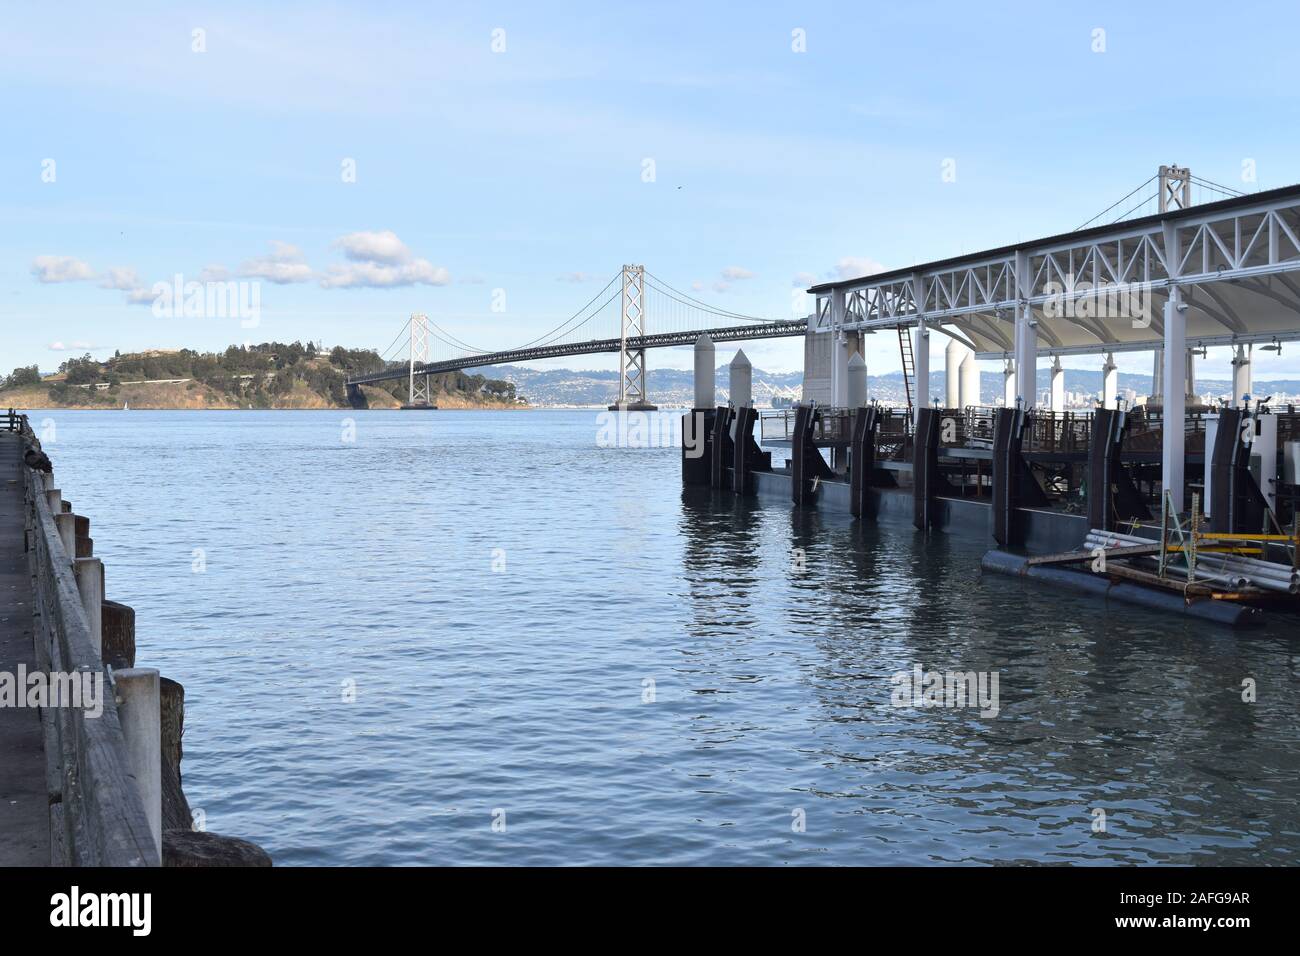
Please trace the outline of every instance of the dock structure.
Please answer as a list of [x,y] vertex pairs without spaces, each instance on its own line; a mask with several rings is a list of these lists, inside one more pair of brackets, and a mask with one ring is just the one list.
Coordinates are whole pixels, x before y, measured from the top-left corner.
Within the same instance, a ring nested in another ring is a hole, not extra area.
[[[1300,185],[1201,205],[1171,204],[1155,215],[812,288],[817,303],[806,333],[804,399],[797,408],[761,414],[755,428],[764,449],[788,449],[788,467],[751,467],[745,486],[752,493],[869,518],[893,514],[924,530],[960,530],[982,536],[995,548],[1032,554],[1060,554],[1083,548],[1090,534],[1125,531],[1162,539],[1160,519],[1222,535],[1253,535],[1266,562],[1280,565],[1284,582],[1296,565],[1300,451],[1300,410],[1250,398],[1249,351],[1300,339]],[[861,395],[856,381],[874,338],[881,333],[887,348],[899,342],[908,389],[907,407],[886,408]],[[1060,358],[1085,354],[1104,356],[1102,403],[1094,411],[1065,409]],[[1233,401],[1206,407],[1192,393],[1195,358],[1211,345],[1235,350]],[[1115,354],[1148,351],[1158,372],[1156,393],[1146,404],[1127,407],[1117,398]],[[947,396],[928,395],[928,338],[935,330],[949,337]],[[977,360],[996,362],[1005,374],[1005,405],[985,406],[979,398]],[[1139,581],[1152,572],[1134,552],[1117,556],[1112,575]],[[1042,408],[1035,378],[1040,359],[1053,363],[1048,403]],[[684,463],[685,482],[699,475]],[[1053,570],[1052,575],[1079,576],[1075,570]],[[1271,581],[1273,570],[1254,569]]]
[[[44,866],[50,862],[49,815],[43,729],[39,710],[5,705],[0,708],[0,866]],[[0,674],[16,675],[37,670],[33,632],[32,608],[35,602],[25,549],[23,445],[16,431],[4,431],[0,433]]]
[[[30,745],[33,719],[39,731],[39,762],[28,749],[1,738],[0,770],[6,788],[39,782],[42,806],[39,816],[27,812],[47,865],[130,867],[160,866],[162,855],[158,677],[156,669],[106,668],[104,565],[93,555],[88,520],[74,513],[53,480],[52,468],[25,416],[9,411],[0,434],[7,506],[16,507],[22,535],[4,537],[4,562],[20,561],[27,580],[26,605],[14,618],[26,627],[21,650],[26,688],[43,683],[47,696],[14,709],[27,724],[24,742]],[[6,524],[16,519],[6,510]]]
[[170,865],[270,865],[270,858],[256,845],[215,834],[191,832],[191,813],[180,784],[180,736],[183,723],[183,688],[151,668],[136,666],[135,615],[130,607],[106,598],[104,564],[95,555],[88,517],[76,514],[53,479],[53,466],[25,416],[10,409],[0,425],[0,865],[127,867]]

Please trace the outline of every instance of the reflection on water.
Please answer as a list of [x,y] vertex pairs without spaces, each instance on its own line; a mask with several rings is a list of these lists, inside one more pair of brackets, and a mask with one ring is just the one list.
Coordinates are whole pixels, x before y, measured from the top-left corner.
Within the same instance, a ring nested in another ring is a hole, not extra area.
[[[356,442],[340,441],[342,413],[56,413],[60,440],[50,449],[63,491],[92,517],[96,551],[106,559],[110,595],[138,608],[141,659],[187,685],[186,787],[212,829],[257,839],[282,863],[966,863],[1063,862],[1294,863],[1299,840],[1295,624],[1244,635],[978,573],[981,542],[752,501],[680,485],[678,451],[598,448],[595,412],[356,414]],[[1001,713],[891,707],[892,675],[918,665],[937,670],[998,671]],[[1242,703],[1244,679],[1256,681],[1258,702]],[[193,550],[204,551],[206,572],[192,573]],[[1106,832],[1094,832],[1095,810],[1105,810]],[[493,811],[504,811],[505,832],[492,830]]]

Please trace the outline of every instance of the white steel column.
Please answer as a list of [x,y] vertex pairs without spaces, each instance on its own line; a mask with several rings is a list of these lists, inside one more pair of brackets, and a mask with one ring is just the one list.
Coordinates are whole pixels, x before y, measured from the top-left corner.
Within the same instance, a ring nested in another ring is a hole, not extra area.
[[1193,349],[1187,349],[1185,355],[1185,377],[1186,395],[1191,403],[1196,404],[1190,400],[1197,399],[1197,394],[1195,390],[1195,364],[1196,354]]
[[1065,397],[1064,376],[1059,355],[1054,357],[1051,373],[1050,384],[1050,410],[1055,413],[1063,412],[1065,408]]
[[1017,295],[1015,330],[1017,397],[1023,409],[1032,409],[1036,404],[1037,332],[1031,306],[1028,301],[1031,285],[1029,258],[1026,253],[1017,251],[1015,255],[1015,276]]
[[1245,345],[1238,345],[1235,357],[1232,361],[1233,375],[1233,388],[1232,405],[1240,407],[1245,405],[1244,396],[1250,394],[1252,387],[1252,380],[1251,357]]
[[923,279],[915,273],[911,278],[913,297],[918,314],[918,321],[915,333],[913,353],[914,369],[916,381],[915,386],[914,423],[922,408],[927,408],[931,406],[930,385],[929,381],[930,355],[929,333],[924,312],[925,297]]
[[844,408],[849,406],[849,395],[850,391],[849,376],[849,365],[850,359],[849,344],[847,336],[843,331],[834,332],[833,353],[832,386],[832,406],[838,408]]
[[944,354],[945,378],[945,407],[950,409],[960,407],[960,369],[964,351],[961,345],[953,338],[949,338]]
[[1184,482],[1186,385],[1183,380],[1185,372],[1186,306],[1182,303],[1180,290],[1176,286],[1171,288],[1169,299],[1164,308],[1164,379],[1163,406],[1162,493],[1169,490],[1175,510],[1181,512],[1184,507]]
[[1106,409],[1117,409],[1118,386],[1117,367],[1114,361],[1113,353],[1107,353],[1102,371],[1103,375],[1102,394],[1102,407]]
[[1164,390],[1163,384],[1164,380],[1164,366],[1163,349],[1158,349],[1153,351],[1153,384],[1150,401],[1153,405],[1161,402]]
[[1004,379],[1003,400],[1006,407],[1014,408],[1016,403],[1016,390],[1015,359],[1009,358],[1005,360],[1003,375],[1004,373]]
[[845,292],[839,288],[832,288],[830,297],[831,327],[831,407],[844,407],[847,401],[847,376],[848,344],[842,327],[845,320]]

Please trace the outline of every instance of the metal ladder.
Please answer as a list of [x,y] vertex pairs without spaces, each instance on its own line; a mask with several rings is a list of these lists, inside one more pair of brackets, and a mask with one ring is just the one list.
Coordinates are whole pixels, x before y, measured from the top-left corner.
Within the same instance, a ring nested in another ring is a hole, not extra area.
[[897,328],[899,337],[902,371],[907,402],[908,421],[912,420],[914,414],[911,384],[915,377],[915,370],[913,348],[908,328],[900,324]]

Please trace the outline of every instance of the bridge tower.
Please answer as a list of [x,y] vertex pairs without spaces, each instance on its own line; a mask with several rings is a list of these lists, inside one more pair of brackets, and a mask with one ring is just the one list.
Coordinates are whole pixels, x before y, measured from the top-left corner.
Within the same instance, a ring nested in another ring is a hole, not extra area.
[[410,322],[408,403],[402,406],[403,409],[433,409],[437,407],[430,402],[430,389],[429,376],[421,371],[417,374],[417,364],[422,368],[429,360],[429,337],[427,316],[423,314],[412,314]]
[[1191,205],[1191,178],[1189,168],[1172,165],[1161,165],[1159,169],[1159,212],[1163,213],[1176,209],[1184,209]]
[[646,335],[645,327],[644,265],[624,265],[622,270],[620,303],[621,308],[620,373],[618,401],[608,409],[612,411],[654,411],[657,407],[647,402],[645,392],[645,348],[629,348],[628,341]]

